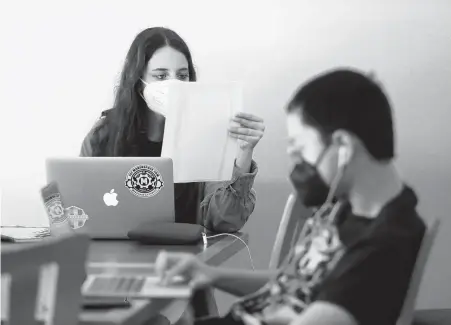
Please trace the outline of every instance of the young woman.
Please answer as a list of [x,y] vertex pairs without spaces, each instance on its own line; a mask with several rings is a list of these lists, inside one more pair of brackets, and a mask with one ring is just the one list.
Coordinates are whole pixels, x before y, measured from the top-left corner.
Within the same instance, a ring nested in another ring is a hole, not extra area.
[[[120,157],[128,156],[143,157],[159,157],[161,153],[165,120],[164,113],[155,97],[164,95],[164,90],[158,88],[168,82],[175,80],[185,82],[196,81],[196,74],[189,48],[179,35],[171,30],[159,27],[146,29],[137,35],[128,52],[117,91],[113,108],[102,113],[101,117],[83,142],[80,156],[97,156]],[[213,231],[220,232],[236,232],[242,228],[253,211],[256,199],[255,192],[252,188],[258,165],[252,160],[253,150],[263,135],[265,127],[262,119],[254,115],[241,113],[235,116],[229,130],[230,136],[240,139],[240,147],[235,162],[232,181],[218,182],[175,184],[175,222],[198,223]]]

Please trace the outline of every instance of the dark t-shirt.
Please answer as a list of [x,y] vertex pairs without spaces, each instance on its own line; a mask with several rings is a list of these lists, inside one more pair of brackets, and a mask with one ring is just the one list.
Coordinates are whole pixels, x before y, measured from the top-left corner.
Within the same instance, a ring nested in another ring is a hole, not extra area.
[[138,150],[138,156],[141,157],[159,157],[161,156],[162,146],[162,142],[154,142],[147,139],[147,137],[143,137],[140,141],[139,143]]
[[[196,224],[197,222],[198,207],[202,199],[200,191],[200,183],[179,183],[174,185],[175,213],[175,222]],[[130,156],[145,157],[160,157],[162,150],[162,142],[156,142],[150,141],[145,133],[142,133],[138,139],[137,143],[134,148],[132,148],[129,154]]]
[[300,313],[310,304],[315,301],[325,301],[340,306],[352,314],[360,325],[395,325],[405,298],[418,251],[425,231],[425,224],[416,212],[417,199],[413,191],[407,185],[400,194],[385,206],[376,218],[366,218],[352,214],[350,207],[346,207],[333,219],[333,223],[318,221],[317,226],[297,243],[293,260],[276,279],[258,293],[254,294],[233,306],[232,314],[236,320],[241,318],[243,312],[254,316],[258,315],[263,316],[275,307],[285,305],[289,300],[295,312]]
[[395,324],[399,316],[408,288],[418,252],[426,229],[425,224],[416,211],[417,197],[410,188],[405,187],[401,194],[384,207],[377,218],[371,219],[353,215],[349,209],[343,214],[339,221],[340,239],[346,247],[346,251],[332,272],[321,285],[316,300],[331,302],[342,307],[350,312],[361,325]]

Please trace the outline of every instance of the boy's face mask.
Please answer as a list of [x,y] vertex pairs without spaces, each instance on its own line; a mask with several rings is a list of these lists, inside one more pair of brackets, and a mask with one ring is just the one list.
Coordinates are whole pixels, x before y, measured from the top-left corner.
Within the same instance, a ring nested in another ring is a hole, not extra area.
[[324,204],[329,194],[330,188],[322,178],[318,171],[318,167],[329,147],[326,147],[323,151],[314,165],[309,163],[304,160],[300,163],[296,164],[291,173],[290,179],[299,197],[303,202],[306,207],[318,207]]

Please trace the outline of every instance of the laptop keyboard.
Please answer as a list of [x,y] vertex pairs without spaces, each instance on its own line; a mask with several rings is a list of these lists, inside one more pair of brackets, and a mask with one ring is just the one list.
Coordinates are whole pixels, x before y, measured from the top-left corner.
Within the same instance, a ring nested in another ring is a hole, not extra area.
[[112,277],[95,277],[86,291],[89,295],[102,294],[135,294],[141,292],[142,289],[145,283],[145,277],[129,276],[114,276]]

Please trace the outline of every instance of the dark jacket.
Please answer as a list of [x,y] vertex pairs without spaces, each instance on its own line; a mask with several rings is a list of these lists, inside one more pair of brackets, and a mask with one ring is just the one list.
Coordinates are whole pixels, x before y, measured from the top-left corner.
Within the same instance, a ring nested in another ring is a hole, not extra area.
[[[175,184],[175,218],[176,222],[190,223],[196,223],[204,226],[209,230],[216,232],[235,232],[240,230],[247,221],[254,209],[256,200],[256,195],[255,191],[252,187],[258,170],[257,164],[252,160],[250,173],[243,173],[235,166],[232,179],[231,181],[221,182],[208,182]],[[94,130],[104,122],[102,117],[95,125],[85,138],[81,148],[80,156],[85,157],[92,157],[92,149],[91,142]],[[100,133],[107,132],[106,128],[101,128]]]

